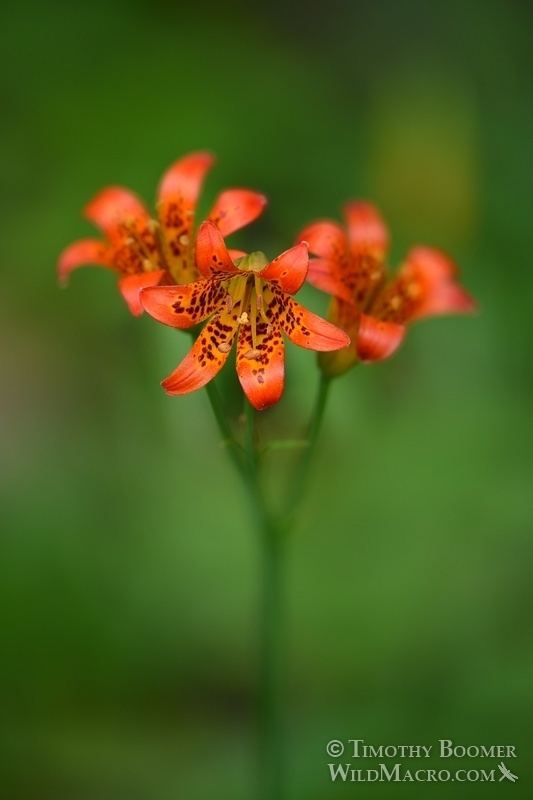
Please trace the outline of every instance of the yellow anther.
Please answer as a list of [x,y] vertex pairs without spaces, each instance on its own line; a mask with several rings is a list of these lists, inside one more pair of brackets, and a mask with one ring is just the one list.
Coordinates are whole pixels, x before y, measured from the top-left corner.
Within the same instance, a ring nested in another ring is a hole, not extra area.
[[394,310],[398,310],[402,304],[402,298],[398,295],[396,295],[390,299],[390,307]]
[[419,297],[421,293],[421,289],[420,284],[416,282],[408,283],[406,290],[407,295],[412,299]]
[[237,321],[238,321],[239,324],[247,324],[249,323],[249,319],[248,314],[247,312],[242,312]]

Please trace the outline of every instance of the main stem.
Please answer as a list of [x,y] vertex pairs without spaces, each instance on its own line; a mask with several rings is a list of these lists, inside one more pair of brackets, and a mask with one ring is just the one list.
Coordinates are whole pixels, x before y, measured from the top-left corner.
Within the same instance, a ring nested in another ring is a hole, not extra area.
[[244,483],[261,539],[262,557],[262,581],[260,627],[259,726],[259,757],[260,763],[258,796],[259,800],[285,800],[285,722],[283,714],[284,702],[284,656],[285,646],[283,572],[285,541],[296,512],[307,486],[310,464],[316,445],[327,401],[330,379],[322,376],[307,434],[308,445],[297,468],[285,516],[282,520],[271,512],[264,494],[260,471],[260,454],[255,427],[255,410],[247,402],[245,408],[245,427],[243,447],[238,444],[227,421],[220,395],[214,383],[207,384],[207,393],[221,434],[230,456]]
[[284,537],[278,521],[268,508],[261,480],[259,451],[255,426],[256,412],[250,404],[246,402],[245,411],[246,424],[244,438],[244,446],[247,464],[251,477],[252,498],[255,518],[260,536],[261,556],[260,650],[259,657],[258,716],[259,776],[258,797],[262,800],[284,800],[284,761],[283,678],[284,626],[283,577],[282,573]]
[[285,800],[285,722],[283,714],[284,705],[285,617],[283,562],[285,537],[277,527],[265,525],[262,531],[262,585],[259,705],[260,723],[259,736],[260,778],[259,797],[263,800]]

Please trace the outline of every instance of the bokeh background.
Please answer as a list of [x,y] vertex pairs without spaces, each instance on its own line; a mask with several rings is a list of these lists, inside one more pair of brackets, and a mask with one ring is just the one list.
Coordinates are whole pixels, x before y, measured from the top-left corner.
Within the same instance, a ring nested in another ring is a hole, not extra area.
[[[168,2],[34,2],[4,6],[1,36],[2,133],[1,456],[1,796],[11,800],[246,800],[254,795],[254,691],[257,656],[258,544],[241,488],[227,463],[204,394],[168,400],[157,385],[183,355],[188,339],[147,319],[131,319],[106,271],[77,271],[67,291],[56,288],[55,257],[68,242],[92,231],[79,214],[84,203],[105,184],[124,183],[151,201],[162,170],[187,150],[210,147],[220,158],[205,188],[203,208],[223,186],[244,185],[264,190],[272,201],[264,219],[232,241],[274,254],[290,245],[299,229],[314,217],[338,216],[344,200],[364,196],[380,204],[393,230],[393,262],[414,242],[435,244],[453,253],[482,310],[477,318],[421,322],[392,362],[352,371],[336,384],[309,496],[287,563],[288,686],[291,799],[442,797],[531,797],[532,654],[532,345],[533,16],[531,3],[494,0],[405,1],[188,5]],[[519,748],[517,785],[330,785],[324,749],[327,740],[346,736],[375,743],[431,743],[441,736],[465,743],[510,743]],[[293,437],[302,434],[317,377],[313,355],[291,349],[287,392],[281,406],[263,416],[261,425]],[[272,472],[283,477],[290,453],[270,455]],[[317,311],[325,309],[325,299],[307,288],[304,299]]]

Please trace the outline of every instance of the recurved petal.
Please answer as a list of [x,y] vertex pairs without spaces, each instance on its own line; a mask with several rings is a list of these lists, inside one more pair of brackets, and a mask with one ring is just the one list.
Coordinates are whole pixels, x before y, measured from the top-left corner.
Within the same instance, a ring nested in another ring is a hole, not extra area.
[[230,313],[224,313],[216,316],[206,324],[190,351],[173,373],[161,383],[168,395],[182,395],[196,390],[207,384],[220,370],[224,365],[229,355],[235,336],[238,324],[234,315]]
[[356,343],[357,354],[362,361],[378,361],[386,359],[398,349],[405,335],[405,326],[392,322],[383,321],[371,316],[362,314],[360,320]]
[[113,186],[104,189],[91,200],[85,207],[85,216],[104,231],[112,239],[124,235],[125,228],[131,227],[141,231],[149,225],[150,217],[141,200],[132,192],[122,187]]
[[263,323],[259,323],[255,338],[255,347],[250,325],[240,325],[237,354],[237,373],[242,387],[250,403],[258,410],[263,410],[277,402],[283,393],[284,383],[284,346],[281,330]]
[[83,239],[73,243],[63,250],[59,258],[58,265],[58,276],[59,280],[62,284],[66,283],[71,272],[78,267],[92,264],[105,267],[112,268],[110,260],[110,255],[107,247],[103,242],[93,239]]
[[165,270],[154,270],[136,274],[128,275],[120,279],[119,284],[119,288],[132,314],[136,316],[142,315],[143,307],[140,300],[140,292],[147,287],[157,285],[165,273]]
[[162,241],[165,254],[171,272],[177,283],[184,283],[192,280],[195,273],[193,258],[193,240],[194,215],[199,194],[206,175],[214,162],[214,158],[209,152],[196,152],[188,155],[175,162],[163,176],[158,193],[158,213],[162,231]]
[[198,151],[187,155],[176,161],[164,174],[159,187],[158,196],[158,206],[163,210],[170,204],[174,203],[194,209],[204,180],[207,173],[214,163],[214,157],[210,152]]
[[222,272],[227,273],[238,273],[239,271],[235,266],[225,245],[223,237],[220,231],[214,222],[207,220],[202,223],[199,229],[196,240],[196,264],[201,274],[208,278],[214,274]]
[[339,270],[336,263],[333,260],[316,258],[318,259],[310,259],[307,277],[307,281],[316,288],[338,298],[352,304],[354,303],[354,292],[340,279]]
[[344,209],[347,221],[349,243],[352,254],[357,255],[369,254],[378,259],[383,260],[388,249],[389,243],[389,236],[388,229],[380,213],[372,204],[361,201],[353,201],[346,204]]
[[169,326],[184,329],[196,325],[224,306],[227,293],[220,281],[203,279],[194,283],[174,286],[157,286],[145,289],[141,292],[141,303],[145,310],[158,321]]
[[[350,338],[345,332],[330,322],[311,312],[288,295],[279,293],[276,298],[277,302],[273,307],[273,324],[276,325],[276,316],[275,309],[279,308],[279,323],[289,338],[296,344],[307,349],[326,352],[340,349],[350,344]],[[267,318],[270,313],[267,309]]]
[[347,242],[345,234],[341,227],[335,222],[327,220],[323,220],[312,224],[305,228],[298,237],[300,241],[307,241],[310,254],[338,262],[342,262],[345,259],[347,250]]
[[261,193],[245,189],[230,189],[221,193],[218,197],[213,208],[210,213],[208,218],[217,225],[223,236],[227,236],[237,230],[253,222],[263,211],[267,203],[267,198]]
[[396,278],[385,288],[379,303],[383,313],[379,315],[398,322],[411,321],[433,315],[474,312],[476,306],[474,300],[460,285],[456,279],[458,270],[454,262],[439,250],[426,247],[417,247],[410,251]]
[[308,247],[306,242],[300,242],[300,243],[284,252],[264,267],[262,271],[259,273],[262,278],[278,286],[283,291],[289,294],[293,294],[297,292],[303,284],[306,278],[309,264],[308,251]]

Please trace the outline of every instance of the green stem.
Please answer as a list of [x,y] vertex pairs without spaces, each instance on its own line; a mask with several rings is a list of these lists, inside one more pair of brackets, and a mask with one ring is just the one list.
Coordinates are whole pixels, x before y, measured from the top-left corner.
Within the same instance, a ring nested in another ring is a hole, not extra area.
[[291,527],[299,507],[303,499],[308,483],[314,455],[321,429],[331,383],[331,378],[321,373],[315,404],[308,428],[307,437],[308,446],[302,453],[297,465],[291,490],[289,494],[287,505],[287,527]]
[[241,477],[252,507],[253,516],[260,535],[262,550],[262,578],[260,628],[259,725],[259,752],[260,764],[258,797],[262,800],[285,800],[284,688],[285,658],[283,567],[286,536],[307,486],[310,466],[320,431],[328,395],[330,379],[322,375],[307,435],[307,445],[299,462],[289,500],[289,516],[282,520],[271,512],[264,494],[261,478],[261,462],[255,426],[256,410],[245,400],[245,426],[242,449],[235,439],[226,418],[219,393],[213,381],[206,386],[207,393],[221,434],[230,455]]
[[238,471],[244,479],[246,477],[246,468],[243,459],[244,452],[235,439],[233,433],[225,415],[222,401],[219,393],[214,381],[210,381],[206,386],[206,392],[215,418],[224,444],[227,448],[230,456]]
[[284,710],[285,641],[283,620],[285,614],[283,569],[285,536],[275,527],[264,526],[262,532],[262,589],[259,706],[259,734],[260,776],[259,797],[263,800],[285,800],[285,739]]
[[284,537],[278,521],[269,509],[261,479],[261,462],[256,431],[256,410],[246,401],[245,412],[246,424],[244,438],[244,446],[251,477],[252,501],[254,505],[254,517],[258,526],[261,548],[261,578],[259,680],[258,690],[259,756],[259,781],[258,794],[261,800],[284,800],[284,791],[283,680],[284,645],[283,626],[284,611],[282,566]]

